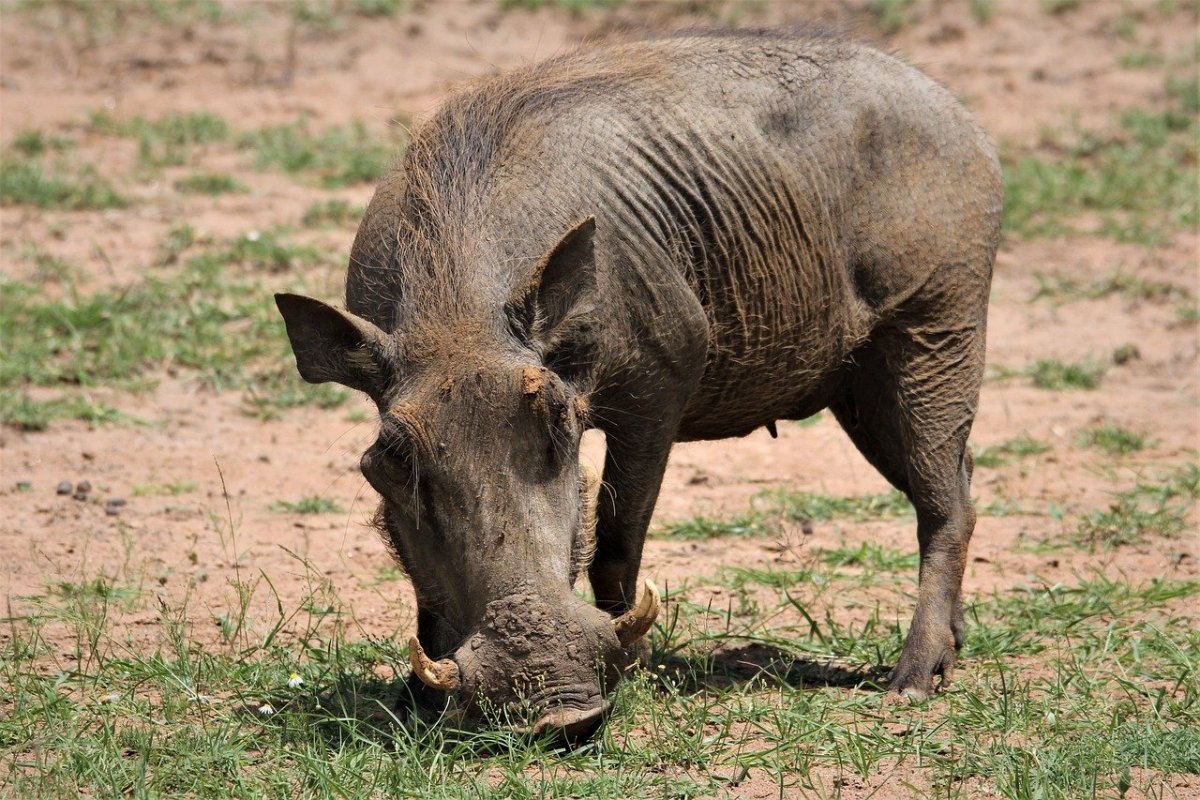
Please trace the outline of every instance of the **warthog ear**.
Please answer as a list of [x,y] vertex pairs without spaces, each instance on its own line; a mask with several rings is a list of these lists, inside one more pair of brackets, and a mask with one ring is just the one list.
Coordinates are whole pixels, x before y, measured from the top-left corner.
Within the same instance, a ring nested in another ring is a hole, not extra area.
[[529,279],[508,304],[509,313],[515,318],[516,326],[524,336],[548,345],[556,330],[568,316],[590,305],[595,285],[595,258],[594,249],[595,217],[589,216],[566,232],[552,248],[539,260]]
[[277,292],[274,299],[285,321],[288,335],[300,375],[309,383],[335,382],[364,392],[377,399],[386,387],[386,374],[383,368],[386,336],[376,325],[355,315],[306,296]]

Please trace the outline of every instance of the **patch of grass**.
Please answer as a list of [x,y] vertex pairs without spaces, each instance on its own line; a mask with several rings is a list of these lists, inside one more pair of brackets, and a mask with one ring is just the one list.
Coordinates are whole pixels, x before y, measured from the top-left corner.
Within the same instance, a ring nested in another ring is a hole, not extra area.
[[916,0],[868,0],[866,8],[872,14],[883,33],[890,35],[900,31],[911,23],[911,12]]
[[40,283],[57,283],[67,285],[73,284],[80,272],[77,266],[60,257],[41,249],[38,245],[33,245],[26,252],[26,258],[34,264],[33,281]]
[[1143,542],[1148,535],[1172,538],[1185,530],[1191,505],[1200,494],[1200,468],[1192,462],[1157,483],[1139,483],[1131,489],[1117,493],[1108,509],[1089,512],[1079,520],[1075,533],[1075,541],[1090,547],[1115,547]]
[[1040,0],[1040,5],[1045,12],[1054,15],[1062,14],[1076,9],[1081,5],[1081,0]]
[[[127,421],[124,417],[87,397],[91,386],[141,391],[151,384],[156,368],[191,369],[210,387],[248,390],[247,404],[263,417],[305,403],[337,408],[347,395],[336,387],[309,387],[284,376],[280,364],[290,363],[290,348],[271,301],[270,289],[260,283],[255,273],[279,272],[319,262],[324,256],[315,247],[291,242],[284,231],[255,232],[224,243],[199,242],[194,231],[185,225],[172,230],[161,263],[176,262],[195,247],[199,251],[168,272],[150,270],[137,282],[84,295],[69,284],[63,297],[47,297],[38,285],[0,278],[0,339],[6,348],[0,366],[0,407],[7,422],[29,429],[40,429],[54,419],[68,417],[99,421]],[[59,388],[65,392],[59,400],[34,401],[23,392],[30,386]]]
[[1192,296],[1187,287],[1176,284],[1149,279],[1120,270],[1116,271],[1096,282],[1083,283],[1056,273],[1034,273],[1039,286],[1030,300],[1048,299],[1058,302],[1080,299],[1097,299],[1116,294],[1133,301],[1165,302],[1171,300],[1186,300]]
[[411,0],[353,0],[352,11],[357,15],[371,18],[394,17],[409,7]]
[[[16,598],[0,646],[0,737],[10,754],[0,785],[15,797],[110,795],[115,785],[144,796],[294,797],[309,794],[354,798],[427,796],[448,797],[684,797],[736,795],[748,780],[783,796],[837,796],[851,781],[862,794],[887,794],[900,767],[919,787],[943,787],[934,796],[965,797],[986,792],[1051,800],[1118,795],[1120,786],[1147,796],[1200,764],[1200,719],[1194,658],[1200,635],[1187,612],[1200,592],[1197,581],[1134,582],[1097,576],[1069,585],[1022,585],[967,604],[967,637],[954,684],[928,704],[881,708],[876,686],[898,653],[904,631],[876,607],[859,622],[845,621],[846,589],[861,588],[857,577],[810,581],[805,570],[742,569],[721,576],[741,589],[726,609],[687,601],[687,590],[674,590],[651,642],[657,668],[632,672],[615,694],[612,715],[596,740],[569,750],[509,730],[457,728],[448,721],[399,720],[395,711],[408,666],[402,631],[374,639],[318,574],[299,596],[275,595],[269,576],[255,583],[231,583],[228,601],[212,607],[214,630],[193,624],[203,613],[104,575],[82,574],[34,599]],[[128,638],[133,613],[139,621],[137,642]]]
[[254,150],[256,166],[260,169],[278,169],[290,174],[314,173],[324,187],[334,188],[378,180],[384,173],[394,157],[397,148],[372,136],[361,122],[355,122],[347,127],[333,127],[315,135],[309,132],[307,124],[302,121],[293,124],[264,128],[243,138],[243,145]]
[[69,174],[60,169],[47,172],[39,162],[32,160],[17,160],[7,157],[0,157],[0,205],[26,205],[49,210],[77,211],[123,208],[130,202],[88,165]]
[[74,419],[94,425],[109,424],[129,424],[137,421],[116,408],[96,401],[84,393],[65,393],[49,400],[36,400],[23,391],[0,392],[0,424],[27,431],[41,431],[47,429],[53,421],[61,419]]
[[1081,431],[1077,440],[1081,446],[1098,449],[1108,455],[1117,456],[1127,455],[1144,449],[1151,444],[1150,438],[1145,434],[1134,432],[1116,425],[1107,425]]
[[217,173],[197,173],[178,180],[173,184],[176,190],[185,194],[201,194],[213,196],[224,194],[245,192],[246,188],[243,184],[227,174]]
[[17,134],[12,143],[12,149],[29,158],[39,157],[52,151],[64,151],[75,146],[74,140],[36,130],[29,130]]
[[912,513],[912,506],[903,494],[894,490],[885,493],[854,496],[841,496],[779,489],[761,492],[754,500],[753,507],[747,512],[724,518],[701,516],[665,524],[660,533],[668,538],[703,539],[725,536],[762,536],[777,533],[784,522],[830,521],[836,519],[847,519],[858,521],[889,518]]
[[697,516],[689,519],[667,523],[661,530],[661,535],[671,538],[682,539],[707,539],[728,536],[759,536],[768,534],[771,530],[766,519],[759,513],[748,513],[729,518],[721,519],[705,516]]
[[1056,359],[1042,359],[1037,361],[1027,369],[1026,373],[1035,387],[1047,390],[1083,389],[1090,390],[1099,386],[1104,373],[1104,367],[1090,360],[1071,363],[1063,362]]
[[1200,79],[1193,73],[1189,77],[1175,76],[1169,76],[1166,83],[1166,89],[1169,96],[1179,104],[1179,111],[1186,115],[1194,115],[1200,113]]
[[[1105,620],[1128,618],[1139,628],[1137,618],[1149,610],[1179,599],[1200,594],[1200,582],[1155,579],[1141,583],[1109,579],[1101,574],[1074,586],[1060,584],[1023,586],[972,604],[966,617],[975,621],[974,635],[964,646],[962,657],[1032,655],[1042,652],[1058,638],[1069,635],[1072,627],[1086,627],[1089,622],[1103,626]],[[993,621],[984,626],[985,619]]]
[[1166,63],[1166,57],[1161,51],[1150,47],[1136,47],[1122,53],[1118,59],[1118,65],[1126,69],[1145,69],[1159,67]]
[[264,231],[251,231],[230,241],[226,249],[209,255],[208,259],[227,264],[236,264],[254,270],[279,273],[318,263],[323,259],[324,255],[316,246],[294,243],[285,229],[278,228]]
[[0,389],[31,382],[36,385],[137,386],[147,368],[168,362],[232,377],[258,356],[279,351],[254,336],[234,335],[234,329],[246,327],[241,321],[265,316],[261,292],[255,297],[244,283],[223,280],[225,276],[213,271],[191,269],[165,279],[152,276],[132,286],[60,299],[43,298],[31,287],[16,282],[0,282],[0,302],[8,311],[0,321],[0,338],[6,342],[6,357],[0,365]]
[[859,522],[877,519],[893,518],[913,513],[911,504],[901,492],[893,489],[879,494],[869,494],[854,496],[837,496],[820,493],[784,490],[763,493],[762,497],[770,503],[773,510],[788,519],[798,521],[806,520],[825,521],[836,519],[848,519]]
[[285,368],[269,371],[260,372],[246,388],[243,398],[243,413],[261,420],[271,420],[280,418],[285,410],[302,406],[315,406],[322,409],[331,410],[343,406],[352,395],[349,391],[333,383],[311,384],[298,380],[293,367],[289,365]]
[[301,224],[307,228],[312,228],[328,226],[339,226],[358,221],[362,217],[364,212],[363,208],[340,199],[335,198],[322,201],[316,201],[308,206],[301,219]]
[[834,549],[824,549],[819,551],[819,557],[822,562],[833,567],[857,567],[872,572],[897,572],[916,569],[920,559],[916,552],[903,552],[870,542],[865,542],[855,547],[842,547]]
[[1192,98],[1190,87],[1184,85],[1172,98],[1174,108],[1153,112],[1131,109],[1121,115],[1119,131],[1109,134],[1082,132],[1046,144],[1051,155],[1005,153],[1005,196],[1004,225],[1007,230],[1026,238],[1067,235],[1077,231],[1077,219],[1089,214],[1099,216],[1101,234],[1123,241],[1154,243],[1172,231],[1194,228],[1200,221],[1200,202],[1194,189],[1194,173],[1200,129],[1200,117],[1186,110]]
[[536,10],[547,7],[560,9],[575,13],[580,13],[617,7],[623,4],[625,0],[498,0],[499,7],[503,10],[521,9]]
[[232,137],[232,129],[225,119],[209,112],[176,113],[170,112],[155,120],[149,120],[142,115],[122,120],[103,112],[94,112],[89,119],[89,128],[98,133],[137,139],[139,161],[144,167],[184,166],[189,162],[196,146],[227,141]]
[[306,496],[297,501],[278,501],[271,506],[272,510],[282,512],[310,515],[336,513],[346,513],[344,509],[334,500],[319,496]]
[[78,45],[94,48],[99,44],[100,39],[118,32],[143,32],[148,25],[159,24],[184,25],[197,22],[217,22],[225,18],[226,14],[220,0],[146,0],[142,2],[117,4],[97,3],[92,0],[18,0],[13,5],[14,11],[35,17],[44,17],[46,26],[58,30],[66,29]]
[[1049,445],[1026,436],[1020,436],[992,446],[973,449],[974,464],[978,467],[997,468],[1009,462],[1011,458],[1027,458],[1044,453],[1050,449]]
[[969,5],[969,9],[973,18],[980,24],[985,24],[989,23],[995,14],[995,4],[994,0],[970,0]]
[[135,484],[131,487],[130,494],[135,497],[152,497],[175,496],[195,492],[198,487],[196,482],[178,479],[166,482],[158,482]]
[[999,497],[984,505],[980,505],[976,501],[977,514],[982,517],[995,517],[1000,518],[1017,515],[1027,516],[1032,513],[1023,507],[1014,499],[1003,497]]

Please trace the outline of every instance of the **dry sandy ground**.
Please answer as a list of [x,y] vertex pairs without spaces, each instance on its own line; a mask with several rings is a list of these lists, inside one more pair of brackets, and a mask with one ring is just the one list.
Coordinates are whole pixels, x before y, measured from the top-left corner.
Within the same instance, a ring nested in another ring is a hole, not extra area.
[[[244,415],[238,393],[213,393],[188,374],[165,372],[147,394],[101,393],[107,401],[148,424],[131,427],[58,422],[42,433],[0,428],[0,590],[17,607],[51,583],[104,573],[141,583],[175,600],[190,592],[193,610],[217,612],[230,603],[233,569],[269,575],[279,594],[295,603],[316,577],[329,580],[371,634],[407,636],[415,619],[411,592],[366,524],[376,500],[357,471],[358,456],[374,437],[374,423],[347,421],[351,411],[370,412],[365,400],[331,411],[303,407],[266,422]],[[81,32],[48,29],[10,11],[0,17],[0,141],[6,144],[20,131],[73,125],[95,108],[125,115],[207,110],[249,127],[309,116],[313,128],[360,119],[377,132],[428,113],[451,86],[560,51],[589,36],[622,36],[639,25],[672,27],[734,17],[745,24],[819,18],[879,39],[856,1],[837,3],[696,3],[697,13],[630,2],[613,15],[498,10],[489,2],[426,2],[390,21],[351,21],[338,32],[290,31],[282,4],[266,4],[251,22],[110,33],[91,46]],[[1039,358],[1105,360],[1120,345],[1136,343],[1142,358],[1109,369],[1098,391],[1047,392],[1021,378],[987,383],[972,441],[984,447],[1024,435],[1051,445],[1048,453],[999,469],[979,469],[974,489],[982,504],[1008,500],[1035,514],[980,518],[965,591],[982,595],[1036,573],[1053,582],[1097,570],[1116,575],[1200,578],[1195,513],[1182,540],[1051,559],[1014,543],[1061,534],[1064,523],[1043,512],[1056,504],[1069,522],[1086,509],[1101,508],[1139,476],[1194,459],[1200,436],[1197,327],[1180,321],[1172,304],[1113,297],[1069,303],[1031,302],[1039,272],[1055,272],[1087,282],[1120,270],[1197,289],[1195,231],[1153,248],[1085,235],[1061,240],[1007,241],[998,257],[990,321],[989,363],[1019,369]],[[1033,144],[1047,127],[1112,127],[1115,110],[1164,102],[1162,71],[1120,68],[1117,55],[1133,46],[1119,35],[1121,15],[1140,10],[1136,44],[1175,56],[1195,42],[1194,5],[1163,15],[1150,2],[1089,0],[1071,13],[1047,15],[1036,0],[1006,2],[987,26],[972,18],[965,3],[919,2],[915,21],[884,42],[952,88],[998,141]],[[180,198],[167,181],[135,189],[144,201],[126,211],[48,212],[12,207],[0,211],[4,273],[28,280],[34,268],[20,254],[32,242],[85,268],[88,289],[133,282],[171,226],[181,220],[217,237],[294,222],[318,192],[274,173],[248,173],[249,195]],[[763,430],[741,440],[680,446],[674,452],[656,514],[656,524],[703,514],[738,513],[765,487],[784,486],[843,495],[882,491],[885,485],[827,415],[813,426],[782,424],[776,441]],[[655,539],[647,545],[644,574],[677,585],[729,563],[755,565],[792,557],[775,542],[743,539],[688,542]],[[813,548],[868,540],[915,550],[913,524],[903,521],[870,524],[818,523],[805,539]],[[1135,455],[1114,459],[1076,445],[1078,431],[1103,422],[1150,434],[1153,444]],[[133,152],[85,139],[80,146],[106,175],[131,170]],[[322,515],[281,514],[272,504],[311,495],[330,497],[348,512]],[[344,256],[354,233],[352,224],[323,235],[322,244]],[[134,496],[134,487],[176,483],[195,487],[177,496]],[[342,269],[322,266],[306,283],[335,293]],[[93,484],[86,503],[54,493],[62,480]],[[328,193],[362,205],[372,190],[364,185]],[[106,514],[105,501],[115,496],[129,501],[115,517]]]

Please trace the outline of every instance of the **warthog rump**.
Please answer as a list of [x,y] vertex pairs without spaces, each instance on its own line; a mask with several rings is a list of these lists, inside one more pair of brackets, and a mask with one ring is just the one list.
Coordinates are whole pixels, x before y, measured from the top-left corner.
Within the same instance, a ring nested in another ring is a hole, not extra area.
[[[950,674],[962,637],[961,582],[975,515],[969,494],[972,463],[967,444],[983,372],[987,301],[1002,207],[998,165],[988,141],[949,93],[908,65],[862,45],[803,33],[767,31],[683,36],[587,49],[482,82],[451,97],[433,117],[416,128],[402,162],[380,182],[355,238],[346,281],[346,311],[299,295],[277,295],[301,376],[310,382],[335,381],[367,393],[379,407],[379,437],[362,457],[362,473],[382,498],[377,524],[412,579],[419,605],[410,684],[422,703],[451,698],[459,712],[477,718],[501,710],[522,727],[581,739],[600,726],[615,682],[643,655],[660,600],[653,584],[638,582],[643,543],[672,442],[739,436],[829,407],[864,456],[915,504],[921,561],[919,599],[891,689],[921,697]],[[603,480],[579,461],[580,436],[591,427],[607,435]],[[574,594],[575,579],[586,568],[595,597],[594,607]]]

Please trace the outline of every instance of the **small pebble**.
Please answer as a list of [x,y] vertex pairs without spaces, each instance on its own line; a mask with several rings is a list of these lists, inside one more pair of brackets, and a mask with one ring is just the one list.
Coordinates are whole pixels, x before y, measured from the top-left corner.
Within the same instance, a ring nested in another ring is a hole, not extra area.
[[56,493],[59,495],[68,495],[72,493],[73,489],[73,484],[69,481],[64,480],[59,483],[56,488]]
[[105,508],[106,515],[111,516],[117,516],[120,512],[121,508],[125,506],[127,501],[122,498],[111,498],[106,501]]
[[92,486],[89,481],[83,480],[76,485],[73,499],[83,501],[87,499],[92,489]]

